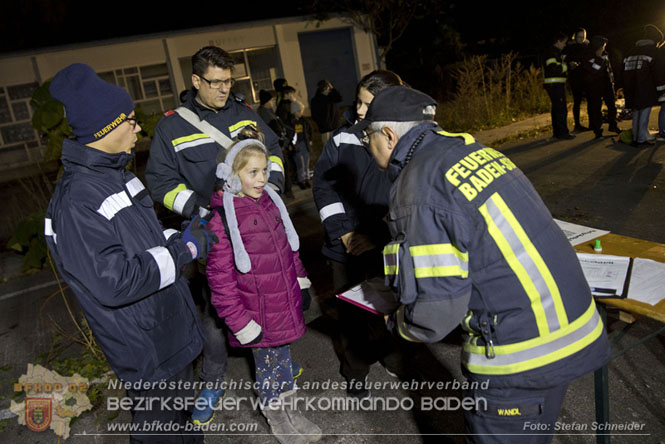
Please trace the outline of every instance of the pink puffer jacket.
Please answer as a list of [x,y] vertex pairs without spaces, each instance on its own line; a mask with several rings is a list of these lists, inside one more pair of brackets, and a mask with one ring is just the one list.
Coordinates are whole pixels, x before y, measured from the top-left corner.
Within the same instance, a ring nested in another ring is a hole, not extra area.
[[[212,248],[207,259],[207,275],[211,290],[212,303],[231,331],[229,335],[230,344],[235,347],[243,347],[236,335],[240,332],[239,338],[253,328],[252,320],[261,326],[263,335],[262,340],[251,347],[267,347],[287,344],[302,336],[305,330],[300,289],[297,278],[306,277],[307,273],[299,258],[299,253],[291,250],[278,209],[265,192],[257,201],[249,197],[235,198],[234,203],[240,233],[251,262],[251,270],[244,275],[235,268],[233,251],[220,216],[217,211],[207,227],[218,235],[219,241]],[[211,208],[222,207],[222,196],[216,192],[211,196]]]

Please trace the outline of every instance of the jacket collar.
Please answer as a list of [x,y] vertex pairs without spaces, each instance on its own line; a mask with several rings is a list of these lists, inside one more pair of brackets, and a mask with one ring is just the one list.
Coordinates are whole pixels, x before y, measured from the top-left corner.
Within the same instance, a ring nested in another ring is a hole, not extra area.
[[196,93],[192,93],[188,94],[187,99],[183,106],[195,112],[199,117],[202,120],[209,116],[214,116],[218,114],[223,111],[228,110],[230,106],[232,101],[235,101],[235,97],[232,92],[231,92],[223,108],[216,111],[212,109],[206,107],[200,104],[196,99]]
[[[251,197],[245,196],[241,197],[235,196],[234,203],[235,207],[237,208],[254,205],[258,204],[263,204],[266,199],[270,200],[267,194],[268,193],[264,191],[257,201]],[[223,206],[223,193],[221,194],[216,191],[211,194],[211,208]]]
[[350,126],[354,125],[356,121],[357,120],[355,111],[353,111],[350,107],[343,112],[343,117],[346,123]]
[[[388,174],[391,182],[395,181],[407,163],[406,158],[413,144],[422,133],[437,128],[438,124],[435,122],[426,122],[416,126],[407,132],[403,137],[399,139],[390,159],[388,167]],[[419,150],[422,144],[415,148],[414,154]]]
[[122,170],[127,166],[134,156],[134,154],[123,153],[110,154],[82,144],[75,140],[67,139],[63,141],[62,156],[62,161],[65,169],[70,169],[83,168],[101,173],[108,172],[108,170]]

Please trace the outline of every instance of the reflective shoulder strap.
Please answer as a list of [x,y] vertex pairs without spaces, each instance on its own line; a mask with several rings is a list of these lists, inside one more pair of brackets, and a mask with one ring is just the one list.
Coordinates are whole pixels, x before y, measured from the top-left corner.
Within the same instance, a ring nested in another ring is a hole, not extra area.
[[200,120],[196,114],[190,110],[182,106],[175,109],[175,111],[185,120],[191,124],[199,130],[215,140],[218,144],[226,149],[234,142],[231,139],[205,120]]

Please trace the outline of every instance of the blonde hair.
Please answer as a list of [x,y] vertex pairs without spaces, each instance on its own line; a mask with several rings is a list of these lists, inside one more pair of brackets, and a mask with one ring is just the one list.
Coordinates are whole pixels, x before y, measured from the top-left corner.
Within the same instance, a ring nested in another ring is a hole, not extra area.
[[[266,163],[269,160],[268,155],[264,149],[261,145],[248,145],[238,152],[233,161],[232,168],[233,174],[237,175],[239,171],[243,169],[247,164],[250,158],[250,157],[260,155],[258,156],[262,156],[266,159]],[[228,149],[230,150],[233,145]]]

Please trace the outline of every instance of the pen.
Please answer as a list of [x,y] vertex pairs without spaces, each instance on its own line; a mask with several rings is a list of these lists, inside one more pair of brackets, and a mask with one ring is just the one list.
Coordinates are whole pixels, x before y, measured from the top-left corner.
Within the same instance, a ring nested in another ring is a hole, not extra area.
[[614,289],[601,288],[595,287],[591,287],[590,289],[592,293],[597,293],[612,294],[616,295],[616,290]]

